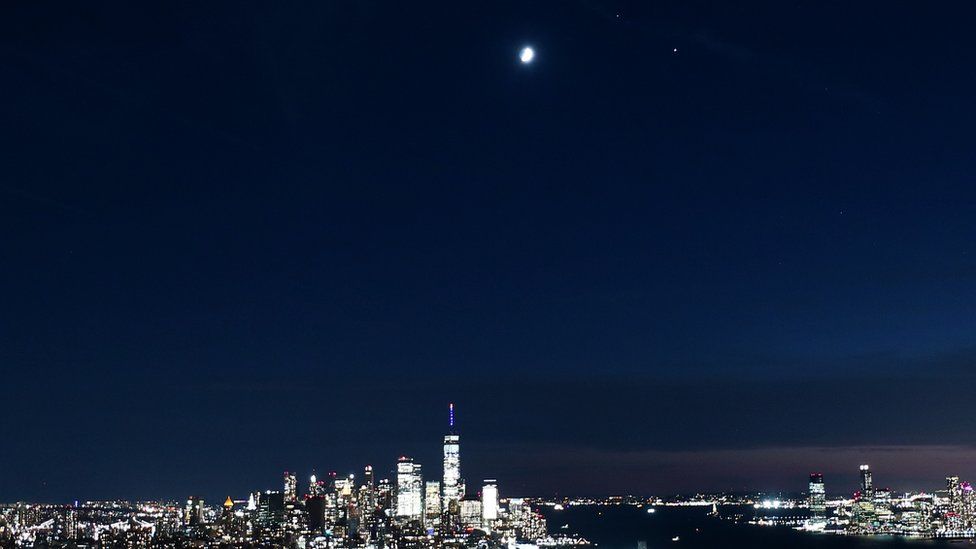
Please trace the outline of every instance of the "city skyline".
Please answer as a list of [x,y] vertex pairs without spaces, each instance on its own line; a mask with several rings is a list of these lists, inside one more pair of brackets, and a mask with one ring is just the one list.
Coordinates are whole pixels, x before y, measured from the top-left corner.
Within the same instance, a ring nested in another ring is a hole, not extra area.
[[[755,537],[739,529],[749,526],[789,528],[807,535],[825,533],[829,536],[804,538],[802,543],[824,543],[837,536],[970,540],[976,537],[976,493],[970,483],[955,475],[947,475],[942,490],[897,493],[875,481],[870,464],[858,465],[859,486],[851,494],[830,494],[821,472],[810,473],[807,492],[799,495],[782,493],[699,493],[687,496],[657,497],[634,496],[535,498],[499,497],[498,481],[487,478],[475,495],[458,476],[460,465],[452,402],[441,481],[424,481],[421,465],[405,455],[397,458],[396,479],[376,478],[372,465],[365,465],[362,476],[329,474],[323,479],[312,473],[303,491],[294,472],[283,472],[280,489],[252,490],[245,499],[228,496],[220,504],[192,494],[182,502],[149,500],[133,501],[76,501],[68,505],[32,502],[0,503],[0,542],[17,546],[72,547],[91,544],[99,546],[180,547],[190,544],[213,547],[266,545],[332,549],[351,547],[500,547],[532,546],[585,548],[599,542],[564,524],[556,530],[549,527],[549,520],[582,516],[566,509],[582,509],[599,519],[605,514],[601,509],[630,507],[649,519],[680,507],[698,512],[682,513],[683,531],[689,534],[694,523],[695,546],[712,547],[715,543],[784,546],[783,535]],[[660,535],[660,527],[645,528],[661,521],[651,520],[641,529],[627,535]],[[637,517],[623,513],[619,517],[632,525]],[[584,528],[601,539],[608,532]],[[731,522],[733,530],[720,527],[721,522]],[[707,538],[699,538],[706,528],[710,533]]]
[[564,533],[551,536],[545,518],[522,498],[499,499],[498,482],[494,478],[469,486],[462,477],[454,404],[450,402],[441,481],[425,481],[422,465],[404,454],[396,460],[395,478],[376,478],[374,467],[365,464],[362,476],[312,473],[303,488],[294,472],[283,471],[279,488],[250,490],[245,497],[226,496],[220,504],[210,503],[198,493],[184,497],[183,502],[159,500],[121,501],[76,500],[66,505],[24,501],[0,504],[0,541],[4,546],[45,547],[111,546],[144,547],[248,547],[257,546],[329,549],[352,547],[513,547],[519,543],[566,546],[591,545],[587,540]]
[[[460,473],[459,430],[455,422],[455,402],[450,402],[448,408],[441,463],[441,476],[423,474],[422,462],[406,454],[391,459],[387,467],[374,468],[372,461],[361,467],[366,473],[360,477],[355,468],[342,472],[334,469],[311,467],[306,478],[292,469],[283,471],[283,489],[266,487],[254,492],[253,479],[236,479],[229,490],[207,488],[190,490],[192,503],[204,494],[202,501],[218,501],[226,496],[229,501],[235,501],[232,496],[241,494],[241,486],[250,486],[243,492],[253,495],[263,491],[282,494],[284,503],[322,494],[347,482],[352,486],[361,480],[371,486],[377,481],[389,483],[398,495],[392,516],[417,520],[433,512],[462,514],[460,503],[462,498],[475,496],[480,500],[484,497],[480,488],[493,487],[492,501],[498,501],[497,480],[487,477],[476,485],[476,492],[466,491],[464,478]],[[746,494],[767,492],[784,494],[801,492],[798,477],[776,486],[777,474],[766,478],[766,488],[715,486],[705,482],[686,490],[650,492],[625,488],[600,491],[570,493],[558,490],[548,493],[529,493],[514,491],[509,497],[551,498],[596,497],[687,497],[699,494],[728,493]],[[805,493],[819,492],[821,498],[872,497],[874,492],[873,472],[868,465],[862,463],[854,475],[849,461],[836,470],[829,467],[832,491],[824,489],[824,469],[810,474]],[[86,501],[179,501],[185,496],[170,493],[163,497],[158,494],[142,494],[108,497],[89,497],[77,494],[65,500],[51,500],[20,498],[11,501],[51,504],[68,504]],[[923,482],[898,476],[896,471],[886,471],[885,493],[938,491],[942,479],[950,479],[943,473],[936,479],[927,479]],[[814,451],[806,450],[805,460],[816,454],[828,457],[825,462],[838,462],[850,456],[831,455],[831,450],[821,448]],[[427,505],[432,499],[438,502],[433,509]],[[916,457],[920,462],[929,458],[925,455]],[[881,453],[881,463],[889,463]],[[868,449],[862,455],[872,455]]]

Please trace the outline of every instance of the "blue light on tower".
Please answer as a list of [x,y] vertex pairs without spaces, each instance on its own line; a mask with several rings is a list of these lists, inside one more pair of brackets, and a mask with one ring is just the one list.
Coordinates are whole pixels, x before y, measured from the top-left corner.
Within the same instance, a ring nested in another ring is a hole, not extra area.
[[460,476],[459,437],[455,431],[455,422],[454,405],[452,401],[449,405],[449,434],[444,436],[444,462],[441,503],[443,512],[457,513],[459,504],[463,494],[463,489]]

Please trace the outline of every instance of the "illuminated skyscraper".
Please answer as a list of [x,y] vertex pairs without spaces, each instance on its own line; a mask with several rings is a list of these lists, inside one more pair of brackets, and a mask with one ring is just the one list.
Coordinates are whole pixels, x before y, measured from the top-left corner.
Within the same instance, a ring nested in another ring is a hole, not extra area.
[[954,512],[958,513],[958,505],[961,500],[960,480],[958,476],[948,476],[946,479],[946,484],[947,496],[949,501],[950,509]]
[[397,493],[396,516],[409,521],[422,519],[423,509],[423,490],[421,464],[414,463],[413,459],[404,456],[399,459],[397,466]]
[[811,514],[813,518],[823,518],[826,510],[825,499],[825,487],[822,473],[811,473],[809,477],[808,506]]
[[364,485],[371,489],[375,489],[375,479],[373,469],[371,465],[366,465],[364,469]]
[[441,484],[437,481],[426,481],[424,508],[425,512],[424,523],[426,527],[433,527],[439,524],[442,510],[440,493],[441,489]]
[[58,515],[57,528],[58,534],[62,539],[71,540],[76,538],[77,530],[77,509],[70,507],[66,507]]
[[311,496],[324,495],[326,490],[325,489],[324,481],[319,481],[314,471],[309,480],[309,490],[308,494]]
[[184,524],[188,526],[197,526],[203,523],[204,519],[204,503],[201,497],[191,496],[193,497],[188,498],[184,512]]
[[532,510],[530,505],[521,498],[509,498],[508,515],[508,519],[514,527],[517,538],[523,540],[531,540],[533,541],[545,536],[548,530],[545,518]]
[[461,525],[466,528],[482,528],[482,505],[481,501],[474,497],[466,497],[460,501],[460,517]]
[[861,489],[862,497],[869,500],[873,499],[873,480],[869,465],[863,463],[860,467]]
[[355,482],[354,475],[351,474],[346,477],[340,478],[337,477],[333,482],[335,492],[339,500],[347,500],[353,497],[355,486]]
[[376,490],[374,473],[371,465],[366,465],[364,471],[364,482],[360,489],[360,499],[359,503],[361,507],[369,513],[373,513],[376,506]]
[[460,481],[459,437],[455,431],[454,406],[452,402],[449,406],[449,434],[444,437],[443,499],[442,500],[443,510],[447,512],[457,513],[459,509],[459,501],[462,495]]
[[958,506],[960,511],[960,515],[964,523],[971,526],[974,512],[974,500],[976,500],[976,495],[974,495],[974,487],[968,482],[960,482],[960,501]]
[[287,502],[292,502],[297,500],[297,479],[294,473],[286,471],[284,474],[284,500]]
[[258,524],[265,528],[277,527],[283,523],[284,517],[284,493],[277,491],[268,490],[260,494],[258,501]]
[[485,479],[482,489],[482,510],[484,522],[484,526],[490,526],[490,521],[495,521],[498,517],[498,494],[497,481],[493,479]]
[[377,492],[377,506],[382,509],[395,509],[396,497],[396,491],[394,486],[392,486],[390,479],[380,479],[377,485],[376,494]]

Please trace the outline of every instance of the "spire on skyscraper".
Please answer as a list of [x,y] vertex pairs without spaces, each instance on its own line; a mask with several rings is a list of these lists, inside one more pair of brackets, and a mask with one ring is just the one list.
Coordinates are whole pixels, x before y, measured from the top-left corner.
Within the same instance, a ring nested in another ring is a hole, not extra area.
[[462,493],[460,474],[459,441],[459,437],[455,430],[454,403],[449,403],[449,433],[444,438],[444,465],[442,483],[442,502],[443,510],[447,513],[457,514],[459,504]]

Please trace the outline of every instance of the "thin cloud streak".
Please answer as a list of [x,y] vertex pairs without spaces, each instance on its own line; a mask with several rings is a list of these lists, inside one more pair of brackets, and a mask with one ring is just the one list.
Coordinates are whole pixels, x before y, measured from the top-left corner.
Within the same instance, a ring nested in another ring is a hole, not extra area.
[[809,472],[822,472],[825,476],[829,493],[838,496],[848,495],[857,489],[858,464],[871,464],[877,485],[897,490],[939,490],[946,475],[958,475],[963,478],[976,478],[976,447],[932,445],[881,445],[876,446],[809,446],[691,451],[653,451],[617,452],[588,448],[547,446],[529,450],[513,447],[476,448],[477,452],[491,452],[491,462],[518,470],[521,478],[545,479],[547,486],[524,485],[527,494],[531,489],[543,493],[587,494],[628,493],[661,495],[709,490],[749,491],[757,490],[799,492],[805,490]]

